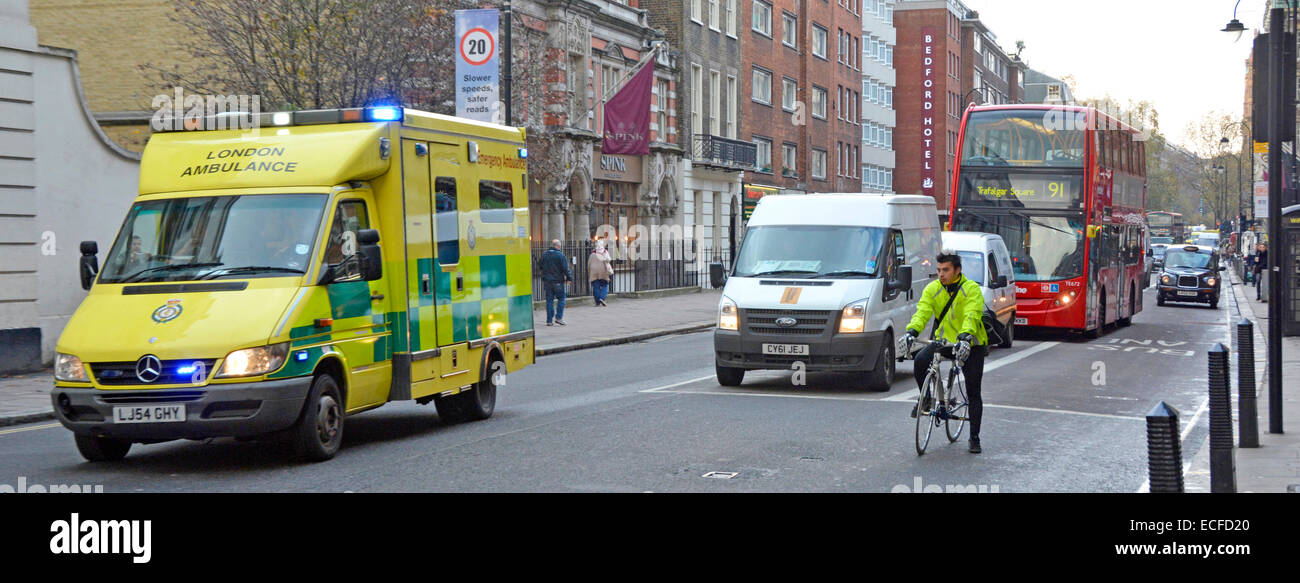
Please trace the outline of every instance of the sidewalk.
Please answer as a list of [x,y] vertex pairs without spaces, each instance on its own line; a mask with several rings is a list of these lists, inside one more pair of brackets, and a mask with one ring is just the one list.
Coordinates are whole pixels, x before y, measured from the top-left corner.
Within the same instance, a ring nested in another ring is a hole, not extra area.
[[[547,327],[545,308],[534,311],[536,357],[552,354],[641,340],[669,334],[709,329],[716,323],[720,290],[703,290],[699,292],[644,299],[628,299],[610,296],[607,307],[587,305],[566,306],[565,317],[566,326]],[[42,372],[0,378],[0,426],[54,419],[49,393],[53,385],[50,369]]]
[[[1254,322],[1254,331],[1257,408],[1260,448],[1235,448],[1236,486],[1238,492],[1287,492],[1291,485],[1300,485],[1300,385],[1295,382],[1300,376],[1300,337],[1283,337],[1283,434],[1269,434],[1269,409],[1267,375],[1267,347],[1268,303],[1255,301],[1255,289],[1243,284],[1236,274],[1230,271],[1231,291],[1235,298],[1226,297],[1230,312],[1234,314],[1231,333],[1236,353],[1236,324],[1243,317]],[[1194,480],[1204,484],[1200,491],[1209,492],[1209,447],[1208,435],[1200,453],[1193,462],[1188,478],[1189,491]],[[1234,434],[1239,427],[1237,420],[1237,397],[1239,390],[1236,385],[1238,358],[1234,357],[1230,359],[1232,369]],[[1234,307],[1240,309],[1240,316],[1235,316]]]

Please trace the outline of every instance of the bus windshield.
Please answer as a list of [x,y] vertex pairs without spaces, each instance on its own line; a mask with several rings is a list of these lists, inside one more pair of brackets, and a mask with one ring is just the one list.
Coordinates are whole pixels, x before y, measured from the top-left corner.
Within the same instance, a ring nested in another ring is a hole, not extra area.
[[757,226],[748,229],[736,261],[735,276],[740,277],[779,276],[798,276],[877,277],[881,265],[885,263],[885,258],[879,256],[887,239],[888,229],[872,227],[826,226]]
[[1085,160],[1086,141],[1084,127],[1072,128],[1076,113],[1053,110],[997,110],[972,112],[965,125],[961,162],[961,166],[995,166],[1083,168]]
[[99,283],[124,283],[192,280],[235,273],[241,277],[294,276],[307,272],[324,208],[325,194],[275,194],[179,198],[135,203],[129,212],[117,239],[106,257]]
[[1017,281],[1054,281],[1082,276],[1085,245],[1083,217],[1079,216],[1032,215],[1022,212],[987,214],[967,211],[958,215],[954,230],[985,232],[1001,235],[1011,255],[1014,276]]

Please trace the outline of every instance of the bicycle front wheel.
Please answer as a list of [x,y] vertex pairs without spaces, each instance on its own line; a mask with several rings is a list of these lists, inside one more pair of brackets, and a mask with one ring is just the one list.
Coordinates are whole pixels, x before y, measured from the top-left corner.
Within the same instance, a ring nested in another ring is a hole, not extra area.
[[935,425],[934,420],[931,414],[931,409],[923,406],[927,400],[933,401],[933,397],[938,379],[935,374],[929,373],[923,384],[924,389],[917,403],[916,427],[915,432],[915,446],[918,455],[924,455],[929,442],[931,433]]
[[949,415],[945,422],[945,431],[950,443],[955,442],[959,439],[964,429],[969,408],[967,399],[964,375],[960,367],[954,363],[948,375],[947,394],[949,401]]

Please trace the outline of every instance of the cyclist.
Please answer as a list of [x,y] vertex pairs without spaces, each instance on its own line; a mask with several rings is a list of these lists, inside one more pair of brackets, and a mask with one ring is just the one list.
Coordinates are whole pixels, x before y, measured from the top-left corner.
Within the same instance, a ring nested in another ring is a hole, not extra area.
[[[918,303],[917,311],[909,323],[907,333],[901,342],[909,349],[931,318],[936,320],[934,330],[940,338],[956,345],[942,350],[941,355],[961,361],[968,397],[968,415],[971,426],[969,449],[971,453],[981,453],[979,434],[982,411],[981,383],[988,342],[987,333],[983,324],[984,300],[979,284],[963,276],[961,258],[955,251],[944,250],[936,257],[939,279],[926,286]],[[934,356],[932,348],[928,346],[916,354],[913,372],[920,390],[923,385],[928,368]],[[914,418],[918,413],[915,407],[911,413]],[[917,405],[927,408],[929,403]]]

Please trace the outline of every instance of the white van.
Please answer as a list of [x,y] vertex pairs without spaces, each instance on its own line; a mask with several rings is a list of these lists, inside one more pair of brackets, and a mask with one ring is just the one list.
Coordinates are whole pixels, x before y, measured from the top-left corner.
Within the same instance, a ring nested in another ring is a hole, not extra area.
[[858,373],[872,390],[888,390],[895,374],[894,340],[903,333],[925,286],[938,275],[935,260],[942,240],[934,200],[924,195],[817,194],[813,195],[775,195],[762,198],[753,213],[719,305],[719,322],[714,335],[716,375],[721,386],[739,386],[746,370],[767,369],[793,370],[799,362],[806,371],[838,371]]
[[997,322],[989,329],[989,342],[1004,348],[1010,348],[1013,342],[1016,306],[1016,293],[1015,278],[1007,247],[999,235],[975,232],[942,232],[943,249],[955,251],[962,260],[962,274],[979,284],[983,293],[986,313],[991,313],[992,318],[985,317],[986,322],[991,319]]

